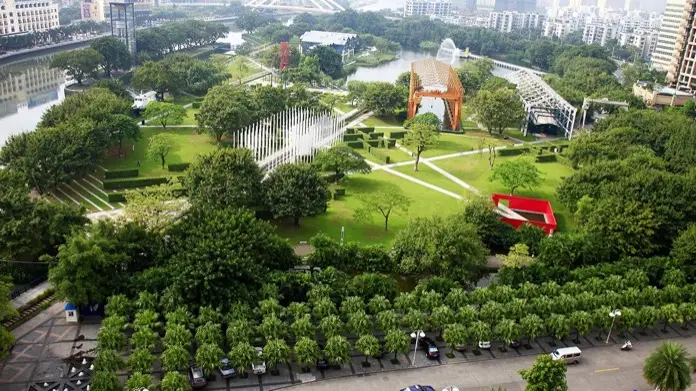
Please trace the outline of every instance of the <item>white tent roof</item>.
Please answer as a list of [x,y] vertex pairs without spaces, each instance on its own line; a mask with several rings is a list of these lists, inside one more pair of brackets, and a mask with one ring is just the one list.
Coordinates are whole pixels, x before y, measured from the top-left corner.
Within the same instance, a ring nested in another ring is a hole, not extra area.
[[348,40],[358,37],[354,34],[333,32],[319,31],[306,31],[300,38],[302,42],[307,42],[314,43],[322,45],[345,45]]

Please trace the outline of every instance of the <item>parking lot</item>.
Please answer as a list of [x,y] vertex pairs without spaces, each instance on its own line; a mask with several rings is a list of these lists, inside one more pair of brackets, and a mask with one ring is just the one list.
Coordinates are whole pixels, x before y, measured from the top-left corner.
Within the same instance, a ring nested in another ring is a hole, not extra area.
[[[351,363],[340,368],[320,371],[313,367],[310,373],[303,373],[295,364],[279,366],[280,373],[274,376],[270,374],[245,378],[222,379],[218,377],[208,383],[207,390],[270,390],[292,386],[313,390],[334,389],[354,389],[397,390],[411,384],[424,383],[439,387],[455,384],[462,390],[480,391],[482,387],[502,385],[510,391],[521,390],[525,387],[516,371],[530,365],[536,355],[549,352],[554,349],[549,338],[541,338],[531,342],[531,349],[524,348],[501,351],[499,344],[494,344],[492,350],[482,350],[478,355],[470,350],[455,353],[454,358],[447,358],[443,342],[437,342],[441,353],[439,360],[428,360],[422,350],[417,351],[415,357],[416,370],[399,371],[413,367],[413,352],[397,355],[398,363],[393,363],[394,354],[386,354],[381,360],[371,358],[369,367],[363,366],[364,356],[353,351]],[[63,304],[57,303],[14,331],[17,338],[16,345],[9,357],[0,363],[0,389],[8,391],[56,391],[84,391],[89,381],[90,360],[82,361],[82,356],[93,356],[99,324],[69,324],[64,321]],[[618,343],[624,340],[618,337],[612,337],[608,346],[596,338],[595,332],[577,342],[557,343],[556,347],[578,345],[583,351],[583,362],[568,369],[568,378],[571,389],[588,390],[648,389],[642,380],[642,361],[663,338],[675,339],[685,344],[691,353],[696,353],[696,338],[690,338],[696,331],[696,326],[691,325],[687,331],[677,326],[668,327],[665,334],[659,328],[643,334],[637,332],[627,333],[626,338],[634,341],[634,352],[620,352]],[[158,380],[163,372],[156,370],[152,375]],[[128,375],[124,371],[122,380]]]

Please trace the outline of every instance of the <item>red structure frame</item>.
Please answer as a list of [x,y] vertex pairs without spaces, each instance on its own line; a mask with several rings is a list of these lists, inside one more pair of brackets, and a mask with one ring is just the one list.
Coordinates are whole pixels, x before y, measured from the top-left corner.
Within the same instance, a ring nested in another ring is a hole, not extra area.
[[279,49],[280,59],[279,70],[283,70],[287,68],[289,65],[290,52],[289,43],[287,42],[281,42],[280,45],[280,51]]
[[527,212],[539,214],[544,216],[545,222],[529,220],[516,213],[505,214],[504,209],[500,211],[501,219],[512,226],[516,229],[526,223],[537,226],[543,229],[546,235],[550,235],[557,230],[557,223],[550,202],[545,200],[516,196],[493,193],[492,198],[495,205],[499,207],[500,201],[508,201],[507,208],[515,212]]

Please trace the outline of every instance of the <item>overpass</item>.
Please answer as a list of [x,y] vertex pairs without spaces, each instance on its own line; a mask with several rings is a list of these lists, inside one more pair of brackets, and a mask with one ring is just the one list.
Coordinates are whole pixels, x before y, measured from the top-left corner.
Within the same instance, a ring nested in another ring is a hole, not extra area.
[[341,11],[345,11],[345,8],[334,0],[249,0],[243,5],[250,8],[272,9],[301,12],[316,13],[329,14]]
[[475,60],[486,58],[490,59],[494,64],[496,66],[508,70],[515,72],[523,70],[533,73],[537,75],[545,75],[548,73],[541,71],[509,63],[497,60],[484,56],[476,55],[467,51],[460,53],[460,58],[466,60],[470,59]]

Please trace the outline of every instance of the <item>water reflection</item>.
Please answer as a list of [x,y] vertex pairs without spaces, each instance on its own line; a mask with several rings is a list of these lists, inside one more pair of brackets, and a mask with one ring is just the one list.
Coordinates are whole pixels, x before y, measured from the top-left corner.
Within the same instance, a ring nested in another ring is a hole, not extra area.
[[10,135],[33,130],[39,121],[44,111],[57,102],[64,98],[65,81],[62,71],[55,69],[49,69],[50,56],[34,58],[24,61],[7,65],[0,68],[0,145],[3,145]]

